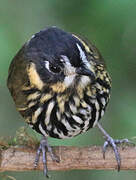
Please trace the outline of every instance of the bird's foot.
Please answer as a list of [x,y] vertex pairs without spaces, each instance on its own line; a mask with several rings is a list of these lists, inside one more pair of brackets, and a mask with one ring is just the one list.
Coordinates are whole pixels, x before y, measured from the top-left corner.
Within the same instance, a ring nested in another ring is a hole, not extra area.
[[99,129],[103,134],[106,140],[104,143],[103,148],[103,157],[105,160],[105,153],[108,146],[111,146],[112,147],[115,154],[115,156],[117,163],[117,168],[119,172],[120,170],[121,164],[121,160],[120,155],[118,151],[117,145],[119,144],[126,143],[131,144],[135,144],[133,143],[127,139],[117,140],[115,140],[110,136],[109,135],[102,127],[98,122],[97,125],[97,126]]
[[37,151],[34,164],[34,168],[36,168],[38,164],[40,156],[41,151],[42,153],[42,157],[44,169],[44,175],[49,178],[47,166],[47,161],[46,154],[47,150],[49,152],[51,157],[53,161],[59,162],[59,158],[54,154],[50,145],[49,145],[47,140],[46,137],[43,137],[40,142],[40,144]]
[[117,145],[120,144],[124,143],[133,144],[132,142],[127,139],[118,140],[114,140],[113,138],[109,136],[110,137],[105,137],[106,141],[105,141],[102,149],[103,153],[103,157],[105,160],[105,153],[108,146],[111,146],[112,147],[115,154],[115,156],[117,163],[117,168],[119,172],[120,170],[121,164],[121,160],[120,155],[118,151]]

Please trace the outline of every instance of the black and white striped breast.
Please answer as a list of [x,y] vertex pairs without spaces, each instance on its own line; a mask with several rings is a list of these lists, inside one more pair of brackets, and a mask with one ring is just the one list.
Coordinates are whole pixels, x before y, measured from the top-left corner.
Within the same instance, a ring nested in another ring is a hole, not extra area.
[[28,109],[24,110],[26,121],[34,129],[38,132],[46,136],[48,136],[56,138],[69,138],[85,132],[96,124],[99,119],[103,116],[109,99],[109,95],[108,90],[106,93],[104,90],[100,89],[100,85],[99,83],[95,85],[97,86],[91,89],[89,86],[82,92],[79,92],[82,94],[75,93],[71,94],[68,98],[65,94],[55,95],[48,93],[43,94],[38,96],[38,92],[33,92],[33,95],[28,95],[29,99],[35,96],[36,100],[29,100],[28,105]]

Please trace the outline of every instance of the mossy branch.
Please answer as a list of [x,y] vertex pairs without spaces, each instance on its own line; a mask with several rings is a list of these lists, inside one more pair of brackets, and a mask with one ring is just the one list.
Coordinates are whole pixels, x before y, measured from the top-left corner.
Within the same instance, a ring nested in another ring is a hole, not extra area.
[[[60,159],[60,163],[53,162],[51,158],[47,152],[47,156],[48,168],[50,170],[62,170],[83,169],[102,169],[106,170],[115,169],[117,168],[117,164],[112,149],[108,148],[107,152],[106,153],[106,159],[104,160],[102,156],[101,147],[91,146],[93,147],[67,147],[61,146],[63,147],[55,147],[54,150],[56,154]],[[23,148],[10,147],[10,148],[1,150],[0,167],[0,171],[27,171],[34,170],[34,162],[36,151],[30,148]],[[120,147],[119,150],[121,157],[121,169],[128,170],[136,170],[136,147],[132,146],[130,147],[126,146],[124,147]],[[39,166],[36,168],[39,170],[43,170],[42,158],[41,160],[40,158]]]
[[[84,169],[97,169],[95,170],[101,169],[106,170],[117,169],[117,162],[116,162],[113,150],[109,147],[106,152],[106,157],[107,158],[103,159],[102,150],[102,148],[98,146],[84,147],[69,147],[61,146],[59,147],[54,147],[54,151],[56,155],[60,158],[60,163],[54,162],[52,160],[49,154],[50,153],[47,153],[47,157],[48,169],[51,170],[61,170]],[[9,171],[29,171],[34,170],[34,163],[36,152],[38,145],[37,141],[27,133],[26,128],[22,127],[21,127],[14,138],[6,139],[4,138],[0,140],[0,172]],[[136,170],[136,146],[127,146],[126,145],[118,147],[120,153],[121,159],[121,169],[126,170]],[[42,158],[41,156],[40,161],[37,170],[43,170]]]

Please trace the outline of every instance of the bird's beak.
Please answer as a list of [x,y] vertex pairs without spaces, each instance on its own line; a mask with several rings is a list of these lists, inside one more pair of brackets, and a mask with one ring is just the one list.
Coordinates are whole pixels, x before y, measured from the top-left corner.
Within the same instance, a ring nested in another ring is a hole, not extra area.
[[94,72],[93,72],[89,69],[85,67],[79,67],[81,68],[77,68],[76,71],[77,74],[82,75],[89,76],[91,79],[93,83],[95,79],[95,75]]

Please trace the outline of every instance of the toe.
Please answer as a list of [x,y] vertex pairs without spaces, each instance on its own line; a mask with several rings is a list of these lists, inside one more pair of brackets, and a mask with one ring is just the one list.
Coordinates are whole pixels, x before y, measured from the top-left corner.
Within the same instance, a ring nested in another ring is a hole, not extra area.
[[113,138],[109,137],[108,137],[103,146],[103,157],[105,160],[105,153],[108,146],[111,146],[114,152],[117,163],[117,167],[118,171],[120,170],[121,162],[120,155],[118,151],[118,149],[116,143],[118,144],[118,140],[114,140]]
[[105,159],[105,153],[107,148],[109,144],[108,145],[108,141],[105,141],[102,149],[103,155],[103,159]]

